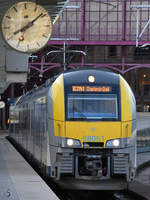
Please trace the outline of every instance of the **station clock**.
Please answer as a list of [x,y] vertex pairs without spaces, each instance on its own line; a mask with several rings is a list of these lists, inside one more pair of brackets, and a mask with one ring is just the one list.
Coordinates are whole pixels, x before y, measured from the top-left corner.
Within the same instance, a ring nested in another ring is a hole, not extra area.
[[33,2],[25,1],[23,2],[19,2],[15,4],[10,8],[7,10],[2,20],[2,34],[4,39],[9,46],[18,51],[25,53],[33,53],[38,51],[46,45],[50,38],[52,31],[52,22],[48,12],[41,6]]

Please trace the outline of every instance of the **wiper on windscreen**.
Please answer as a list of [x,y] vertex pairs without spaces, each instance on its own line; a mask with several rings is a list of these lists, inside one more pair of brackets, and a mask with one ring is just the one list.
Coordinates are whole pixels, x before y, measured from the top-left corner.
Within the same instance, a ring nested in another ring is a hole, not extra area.
[[101,121],[117,121],[117,119],[115,118],[109,118],[99,117],[98,119]]
[[74,105],[73,108],[73,110],[81,114],[82,115],[82,119],[87,119],[87,117],[83,114],[85,113],[82,113],[79,109],[78,111],[78,107],[77,109]]

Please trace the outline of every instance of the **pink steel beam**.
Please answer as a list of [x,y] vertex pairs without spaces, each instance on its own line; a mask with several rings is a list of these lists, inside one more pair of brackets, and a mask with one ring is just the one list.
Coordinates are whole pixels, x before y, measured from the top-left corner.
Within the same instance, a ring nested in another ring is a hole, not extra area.
[[40,69],[36,66],[34,66],[32,62],[31,65],[29,62],[29,67],[37,71],[42,74],[49,70],[53,70],[52,69],[61,67],[62,66],[58,63],[53,63],[53,66],[47,66],[47,68],[45,69]]
[[[105,67],[113,70],[118,72],[122,74],[124,74],[132,70],[141,68],[145,67],[143,68],[150,68],[150,64],[126,64],[125,62],[123,66],[122,63],[112,63],[108,64],[104,63],[99,64],[97,63],[72,63],[67,67],[70,68],[76,68],[76,66],[86,67],[87,66],[95,67],[100,68]],[[41,65],[39,64],[41,63],[29,63],[29,67],[38,71],[43,74],[44,73],[47,71],[52,69],[61,67],[61,64],[59,63],[45,63],[47,67],[44,69],[39,68],[38,69],[37,64]],[[125,67],[128,67],[128,69],[125,69]],[[121,67],[121,69],[117,68],[120,67]]]
[[125,37],[126,35],[126,1],[123,1],[122,4],[122,39],[123,41],[127,38]]
[[[78,40],[80,41],[66,41],[66,44],[71,45],[98,45],[109,46],[113,45],[114,46],[134,46],[136,45],[136,41],[82,41]],[[49,46],[54,45],[63,45],[64,41],[52,40],[53,41],[49,41],[48,44]],[[150,43],[150,41],[141,41],[140,40],[139,45],[142,45],[146,43]]]
[[81,40],[84,41],[85,39],[85,0],[82,0],[81,3],[81,34],[82,32]]

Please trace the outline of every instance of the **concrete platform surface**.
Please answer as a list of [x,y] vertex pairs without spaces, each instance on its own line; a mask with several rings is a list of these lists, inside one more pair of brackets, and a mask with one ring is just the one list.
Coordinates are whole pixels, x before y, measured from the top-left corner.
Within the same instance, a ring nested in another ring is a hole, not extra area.
[[[129,184],[128,188],[129,192],[131,192],[135,194],[140,198],[137,199],[143,199],[150,200],[150,164],[150,152],[143,152],[145,153],[141,153],[137,154],[137,169],[141,169],[138,174],[135,181]],[[141,130],[145,129],[150,128],[150,112],[144,112],[142,113],[137,113],[137,130]]]
[[128,186],[128,191],[132,193],[133,193],[139,197],[138,199],[142,199],[144,198],[146,200],[150,200],[150,160],[150,152],[146,152],[148,153],[142,153],[137,155],[138,167],[143,166],[139,172],[134,182],[130,183]]
[[137,181],[145,185],[148,185],[149,187],[149,192],[150,190],[150,166],[147,167],[140,171],[140,172],[136,178],[136,182]]
[[145,152],[143,153],[138,153],[137,156],[137,168],[141,166],[145,163],[147,163],[146,167],[148,165],[150,165],[150,152]]
[[143,129],[150,128],[150,112],[137,112],[137,130],[142,130]]
[[150,185],[146,185],[139,182],[136,182],[129,184],[128,188],[129,192],[133,193],[138,196],[138,199],[141,199],[150,200]]
[[47,185],[23,158],[9,142],[7,139],[3,138],[1,134],[0,143],[0,200],[31,200],[58,200],[58,198],[53,192]]

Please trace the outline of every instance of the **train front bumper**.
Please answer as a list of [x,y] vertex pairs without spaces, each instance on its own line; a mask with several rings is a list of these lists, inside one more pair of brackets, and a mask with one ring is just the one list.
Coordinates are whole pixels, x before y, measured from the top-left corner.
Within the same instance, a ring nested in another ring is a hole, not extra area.
[[74,177],[74,179],[87,180],[109,180],[118,176],[127,181],[129,181],[130,172],[129,169],[131,168],[130,163],[130,153],[129,149],[109,149],[103,148],[99,149],[93,148],[87,149],[79,148],[75,149],[59,148],[61,149],[59,153],[57,155],[57,179],[60,179],[59,180],[63,177]]

